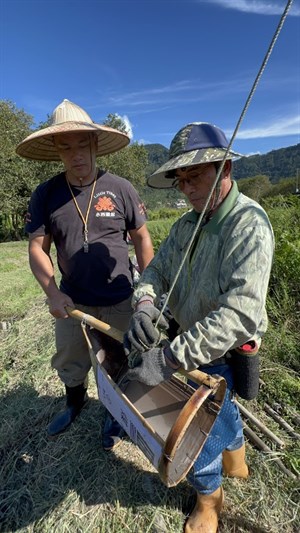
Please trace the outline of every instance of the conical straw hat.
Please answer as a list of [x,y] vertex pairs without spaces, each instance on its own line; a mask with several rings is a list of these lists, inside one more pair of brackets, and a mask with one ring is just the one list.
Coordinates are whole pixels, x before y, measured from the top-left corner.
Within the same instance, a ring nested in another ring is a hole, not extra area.
[[74,132],[88,132],[95,133],[98,139],[97,156],[100,156],[115,152],[126,146],[130,141],[129,137],[124,133],[112,128],[102,125],[94,123],[88,114],[82,108],[66,99],[64,99],[54,110],[51,119],[51,126],[37,131],[28,136],[17,146],[16,150],[17,154],[28,159],[52,161],[60,161],[54,141],[53,137],[58,134]]

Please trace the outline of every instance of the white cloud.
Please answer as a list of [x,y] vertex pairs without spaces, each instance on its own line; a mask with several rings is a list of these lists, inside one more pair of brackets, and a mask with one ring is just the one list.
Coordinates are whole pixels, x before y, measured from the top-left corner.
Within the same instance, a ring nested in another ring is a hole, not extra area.
[[126,132],[130,139],[134,138],[133,137],[133,126],[130,121],[127,115],[119,116],[121,115],[116,114],[124,123],[126,128]]
[[[197,87],[194,81],[183,80],[183,81],[174,82],[174,83],[166,86],[149,88],[139,91],[132,92],[114,96],[110,96],[110,101],[115,104],[119,104],[130,103],[132,106],[138,99],[138,105],[139,104],[150,103],[158,101],[152,99],[153,96],[164,95],[168,95],[175,92],[180,92],[193,89]],[[148,100],[144,100],[147,96]],[[139,99],[143,98],[143,101],[139,100]]]
[[[238,11],[246,13],[250,13],[262,15],[282,15],[285,7],[286,2],[271,2],[256,0],[203,0],[209,3],[214,3],[219,5],[224,8]],[[289,11],[289,15],[296,16],[300,16],[300,9],[299,5],[292,5]]]
[[294,135],[299,137],[299,143],[300,141],[300,114],[298,115],[294,115],[290,117],[281,118],[271,123],[259,126],[255,128],[250,128],[242,130],[237,134],[237,139],[253,139],[260,138],[277,137]]
[[[121,106],[130,108],[130,113],[143,113],[166,110],[175,105],[189,104],[200,102],[207,102],[218,101],[221,97],[223,101],[227,96],[232,97],[233,94],[247,95],[255,74],[246,70],[244,72],[238,72],[235,78],[231,77],[229,79],[206,81],[201,79],[181,80],[168,85],[142,89],[139,91],[111,95],[107,98],[111,106]],[[271,87],[279,91],[281,87],[292,87],[299,83],[299,76],[296,69],[293,73],[283,74],[279,77],[274,75],[263,80],[264,88]]]
[[242,92],[249,87],[249,79],[244,75],[240,75],[234,80],[231,78],[227,80],[218,80],[210,82],[203,82],[197,79],[176,82],[167,86],[157,87],[129,93],[125,93],[121,95],[113,95],[109,97],[110,105],[119,105],[135,107],[144,106],[148,106],[167,105],[166,109],[172,104],[186,102],[188,97],[188,102],[196,102],[211,99],[221,94],[223,98],[226,93],[232,94],[234,92]]

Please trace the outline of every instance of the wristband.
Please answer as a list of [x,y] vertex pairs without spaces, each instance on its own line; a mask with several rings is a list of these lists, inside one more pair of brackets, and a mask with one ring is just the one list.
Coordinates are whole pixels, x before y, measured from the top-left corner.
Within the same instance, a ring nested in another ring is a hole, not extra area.
[[170,367],[174,369],[176,369],[180,368],[181,365],[178,362],[174,356],[170,348],[169,347],[165,347],[163,350],[164,356],[165,356],[166,364]]
[[153,298],[152,300],[151,297],[147,296],[146,296],[144,297],[143,297],[138,301],[135,308],[136,311],[139,306],[144,304],[145,303],[149,303],[154,306]]

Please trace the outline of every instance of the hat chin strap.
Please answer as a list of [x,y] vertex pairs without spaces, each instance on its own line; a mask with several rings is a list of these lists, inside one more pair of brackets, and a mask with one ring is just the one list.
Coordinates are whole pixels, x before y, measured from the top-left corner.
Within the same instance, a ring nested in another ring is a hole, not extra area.
[[202,223],[205,224],[210,220],[218,208],[221,204],[225,197],[226,196],[223,197],[221,193],[221,187],[218,181],[218,185],[215,188],[211,196],[211,205],[206,205],[202,211],[201,212],[203,215],[202,219]]
[[[90,156],[90,160],[91,178],[88,176],[86,177],[90,179],[87,184],[86,182],[85,184],[82,183],[84,178],[80,177],[76,178],[80,183],[80,187],[84,187],[89,185],[93,183],[97,176],[96,154],[95,155],[95,162],[93,166],[93,162],[92,147],[93,142],[95,143],[95,139],[98,139],[97,138],[94,133],[89,133],[90,143],[89,147],[90,151],[89,156]],[[70,179],[68,175],[68,172],[66,170],[66,176],[68,180],[68,182],[74,185]],[[96,145],[95,145],[95,149],[97,149]]]
[[[212,201],[212,203],[210,207],[211,212],[215,212],[217,208],[218,208],[225,198],[229,192],[228,190],[227,194],[223,194],[221,189],[222,177],[221,175],[214,189],[211,197]],[[229,191],[232,188],[230,187]]]

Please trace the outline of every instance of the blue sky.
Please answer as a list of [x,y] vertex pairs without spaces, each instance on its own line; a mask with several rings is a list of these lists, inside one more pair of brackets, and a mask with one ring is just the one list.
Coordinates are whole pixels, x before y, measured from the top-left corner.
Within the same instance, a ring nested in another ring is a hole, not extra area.
[[[127,121],[134,141],[149,143],[160,143],[168,147],[173,136],[185,124],[195,121],[211,122],[222,128],[230,139],[287,2],[283,0],[38,0],[0,0],[0,99],[10,100],[32,116],[36,125],[45,120],[59,102],[66,98],[85,108],[95,122],[102,123],[109,113],[117,113]],[[294,1],[233,146],[243,154],[260,153],[300,143],[300,0]]]

